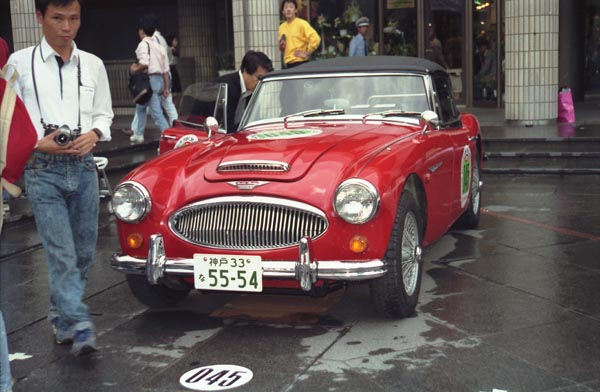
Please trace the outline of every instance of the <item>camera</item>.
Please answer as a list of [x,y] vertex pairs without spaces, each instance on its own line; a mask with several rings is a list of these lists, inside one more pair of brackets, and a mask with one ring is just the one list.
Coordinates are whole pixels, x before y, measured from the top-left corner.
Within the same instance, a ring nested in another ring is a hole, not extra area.
[[45,130],[45,135],[51,134],[58,128],[59,132],[54,138],[54,140],[58,145],[63,146],[67,145],[68,143],[76,138],[80,135],[80,129],[75,130],[71,130],[69,126],[67,125],[58,126],[53,124],[49,124],[44,126]]

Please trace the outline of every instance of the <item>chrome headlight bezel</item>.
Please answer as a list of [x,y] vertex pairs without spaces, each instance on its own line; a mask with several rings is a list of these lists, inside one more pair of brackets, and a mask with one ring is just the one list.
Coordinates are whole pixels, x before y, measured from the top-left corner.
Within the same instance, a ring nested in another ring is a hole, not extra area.
[[362,224],[367,222],[374,218],[378,211],[380,206],[380,197],[376,188],[369,182],[365,180],[357,178],[352,178],[341,183],[336,190],[333,202],[334,209],[338,216],[350,224]]
[[127,181],[118,185],[114,191],[111,200],[111,202],[115,216],[123,222],[131,223],[135,223],[139,222],[147,216],[151,210],[152,206],[150,195],[144,186],[134,181]]

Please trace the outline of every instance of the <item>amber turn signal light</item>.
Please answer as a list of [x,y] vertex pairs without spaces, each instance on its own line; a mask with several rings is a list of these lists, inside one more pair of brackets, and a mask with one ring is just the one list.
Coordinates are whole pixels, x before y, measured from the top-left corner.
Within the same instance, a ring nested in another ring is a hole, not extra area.
[[349,243],[349,249],[353,252],[358,254],[364,252],[368,247],[368,241],[365,237],[358,235],[354,235],[351,239]]
[[127,245],[132,249],[139,249],[143,244],[143,238],[141,234],[137,233],[133,233],[128,235],[127,240]]

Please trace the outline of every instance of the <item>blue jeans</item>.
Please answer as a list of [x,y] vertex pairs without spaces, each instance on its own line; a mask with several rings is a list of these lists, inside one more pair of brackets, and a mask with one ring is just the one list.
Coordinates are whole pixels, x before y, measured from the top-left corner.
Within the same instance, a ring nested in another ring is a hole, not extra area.
[[[165,112],[167,116],[168,125],[172,126],[174,122],[178,117],[178,113],[174,103],[173,102],[173,98],[171,93],[166,99],[163,94],[160,94],[161,105]],[[131,129],[134,130],[138,128],[138,121],[137,110],[131,124]],[[148,107],[147,106],[146,114],[149,112]],[[170,80],[172,84],[172,79],[170,79]]]
[[153,93],[149,101],[142,105],[136,104],[137,127],[132,128],[136,136],[143,136],[146,125],[147,118],[146,113],[148,108],[155,124],[158,126],[161,132],[168,128],[169,126],[162,112],[160,96],[163,94],[164,88],[164,80],[162,75],[149,75],[150,82]]
[[7,340],[7,335],[4,321],[2,316],[2,312],[0,310],[0,392],[6,392],[11,391],[12,386],[11,373],[10,368],[8,347]]
[[50,320],[57,318],[62,328],[84,329],[92,326],[87,306],[82,302],[87,280],[87,272],[94,259],[97,236],[99,201],[98,176],[96,166],[91,153],[83,157],[67,155],[57,155],[34,152],[25,169],[25,181],[28,197],[34,216],[38,232],[47,257],[51,296],[49,316]]

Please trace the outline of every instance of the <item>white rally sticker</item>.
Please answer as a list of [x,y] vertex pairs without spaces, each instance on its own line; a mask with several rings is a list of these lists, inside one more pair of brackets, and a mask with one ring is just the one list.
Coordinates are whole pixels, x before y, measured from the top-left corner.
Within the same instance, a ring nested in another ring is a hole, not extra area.
[[259,132],[248,136],[248,140],[271,140],[290,139],[303,137],[307,137],[320,134],[323,131],[316,129],[283,129],[279,130],[272,130]]
[[186,388],[198,391],[217,391],[235,388],[248,383],[253,377],[253,372],[246,368],[234,365],[211,365],[194,369],[187,372],[180,377],[180,384]]
[[186,146],[190,144],[195,143],[199,140],[197,136],[193,134],[187,134],[183,136],[177,141],[177,142],[174,147],[175,149]]
[[469,194],[471,185],[471,177],[472,173],[471,166],[472,168],[471,154],[472,156],[469,146],[465,146],[462,157],[461,162],[461,180],[460,184],[461,200],[461,208],[465,207],[468,201]]

